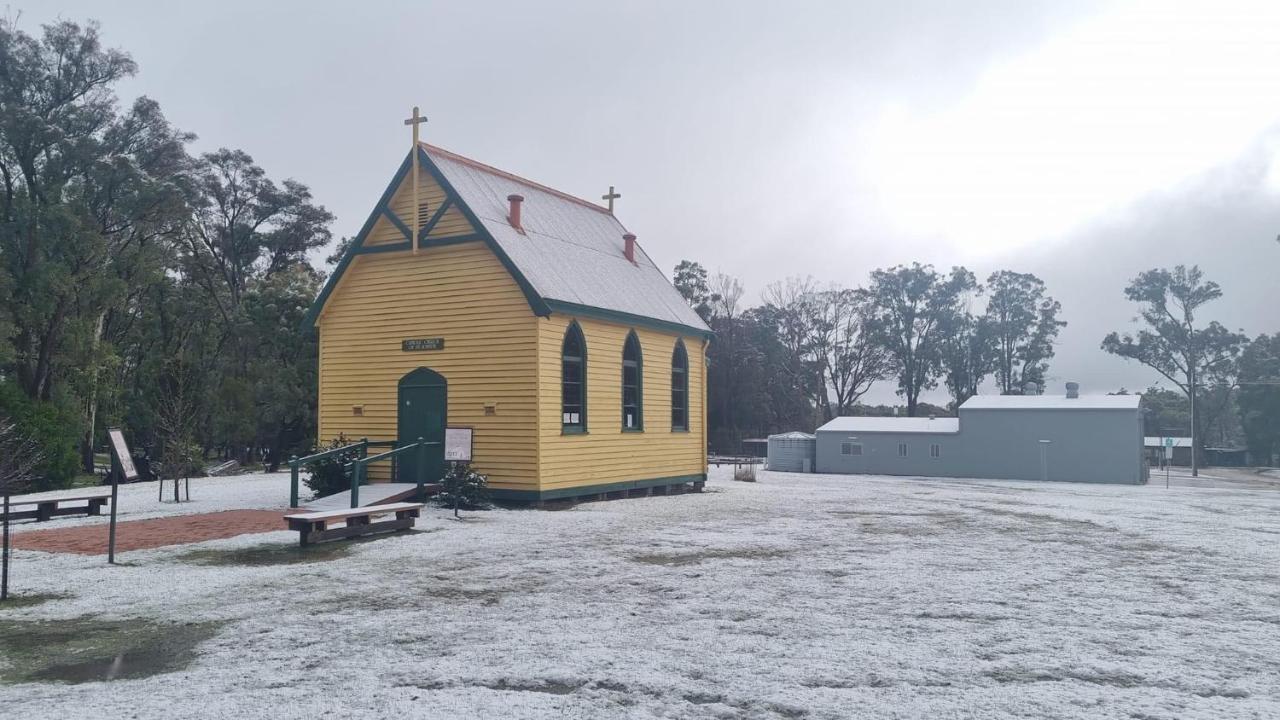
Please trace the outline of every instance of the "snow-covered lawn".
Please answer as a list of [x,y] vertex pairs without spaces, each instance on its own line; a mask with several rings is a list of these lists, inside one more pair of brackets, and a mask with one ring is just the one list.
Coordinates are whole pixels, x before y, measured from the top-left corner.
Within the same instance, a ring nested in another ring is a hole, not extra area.
[[[126,553],[124,566],[108,568],[102,558],[18,552],[13,581],[22,592],[64,593],[67,598],[0,612],[0,623],[17,619],[125,618],[223,622],[189,667],[174,673],[106,683],[0,685],[3,717],[436,717],[999,718],[1267,718],[1280,713],[1280,489],[1164,487],[1162,477],[1143,487],[762,474],[756,484],[735,483],[715,469],[705,494],[584,504],[570,510],[473,512],[461,523],[439,510],[427,511],[415,532],[352,545],[330,559],[305,564],[209,565],[183,559],[190,546]],[[126,488],[121,517],[286,504],[287,475],[199,480],[191,504],[159,506],[153,484]],[[203,543],[201,551],[296,543],[296,534],[281,532]]]

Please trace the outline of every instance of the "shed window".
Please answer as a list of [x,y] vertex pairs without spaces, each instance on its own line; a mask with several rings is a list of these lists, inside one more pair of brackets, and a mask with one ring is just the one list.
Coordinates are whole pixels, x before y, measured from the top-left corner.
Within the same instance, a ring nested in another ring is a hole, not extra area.
[[861,443],[843,442],[841,444],[841,454],[847,456],[861,456],[863,453],[863,447]]
[[908,443],[898,443],[898,457],[908,457]]
[[938,444],[931,444],[930,450],[930,454],[931,458],[940,458],[941,454],[941,446]]
[[640,344],[636,335],[632,330],[624,343],[622,370],[622,427],[624,431],[638,431],[643,429],[642,402],[643,362]]
[[586,428],[586,355],[585,342],[580,328],[576,322],[572,322],[566,331],[562,347],[562,430],[566,432],[584,432]]
[[689,429],[688,416],[688,359],[684,344],[681,340],[677,340],[672,356],[671,385],[672,429],[682,431]]

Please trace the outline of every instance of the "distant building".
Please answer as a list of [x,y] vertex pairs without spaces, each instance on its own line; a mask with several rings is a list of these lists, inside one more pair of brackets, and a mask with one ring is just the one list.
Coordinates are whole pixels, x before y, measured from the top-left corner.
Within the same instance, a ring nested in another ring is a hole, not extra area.
[[1142,484],[1147,479],[1139,395],[1078,396],[1078,386],[1069,382],[1066,395],[1000,396],[979,395],[971,398],[960,407],[956,418],[839,417],[827,423],[816,431],[816,462],[818,472]]
[[[1149,465],[1153,467],[1163,467],[1167,465],[1187,467],[1191,465],[1191,456],[1192,438],[1186,437],[1146,436],[1144,440],[1144,454]],[[1165,449],[1167,440],[1172,440],[1172,456],[1170,459]]]

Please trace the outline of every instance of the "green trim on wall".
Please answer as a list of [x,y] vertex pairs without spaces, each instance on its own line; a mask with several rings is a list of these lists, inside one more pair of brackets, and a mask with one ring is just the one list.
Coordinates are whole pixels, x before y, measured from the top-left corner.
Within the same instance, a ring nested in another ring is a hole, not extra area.
[[452,198],[446,196],[445,200],[439,206],[436,211],[424,226],[420,228],[418,239],[420,246],[423,241],[430,233],[443,216],[452,205]]
[[406,241],[412,240],[412,231],[389,207],[384,205],[382,208],[382,213],[403,235]]
[[542,500],[552,500],[604,493],[706,481],[706,474],[694,474],[629,481],[625,481],[543,491],[492,489],[488,492],[493,499],[514,502],[534,502]]
[[632,314],[557,300],[547,300],[546,303],[552,311],[567,315],[579,315],[626,325],[631,325],[664,332],[688,335],[710,339],[714,336],[711,331],[680,324]]
[[408,172],[411,164],[410,157],[407,153],[405,158],[345,254],[329,277],[304,317],[303,324],[304,332],[314,328],[319,315],[328,299],[341,277],[356,255],[362,250],[364,241]]
[[411,245],[408,241],[403,242],[376,245],[360,248],[355,254],[374,254],[387,252],[406,251],[413,249]]

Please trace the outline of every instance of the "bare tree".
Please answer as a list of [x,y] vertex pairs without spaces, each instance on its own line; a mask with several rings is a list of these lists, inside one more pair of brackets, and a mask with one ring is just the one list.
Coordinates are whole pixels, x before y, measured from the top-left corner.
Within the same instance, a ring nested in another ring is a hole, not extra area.
[[874,338],[865,296],[854,290],[841,289],[828,291],[821,295],[820,305],[825,307],[822,315],[831,328],[830,342],[825,343],[823,364],[827,375],[826,381],[835,399],[835,415],[846,415],[876,381],[884,378],[892,370],[892,360],[886,348]]
[[9,418],[0,415],[0,495],[2,499],[3,546],[0,552],[0,601],[8,598],[8,583],[10,552],[10,495],[28,488],[33,476],[33,471],[42,458],[39,448],[33,440],[21,432]]

